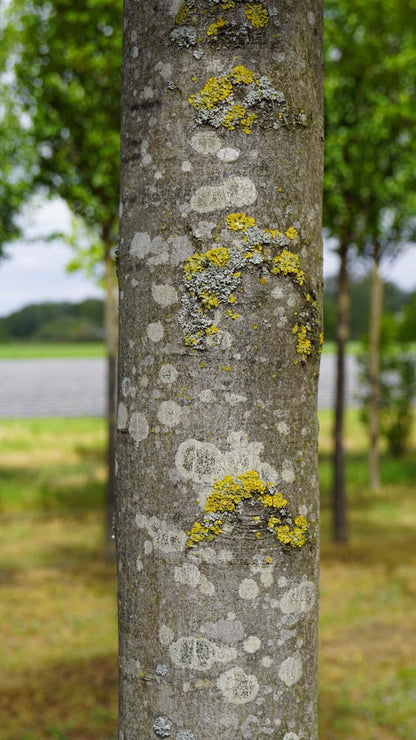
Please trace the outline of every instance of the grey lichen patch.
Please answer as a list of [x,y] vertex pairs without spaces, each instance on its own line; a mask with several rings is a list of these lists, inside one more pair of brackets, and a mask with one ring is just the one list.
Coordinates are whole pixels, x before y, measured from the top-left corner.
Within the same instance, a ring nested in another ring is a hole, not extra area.
[[229,147],[225,147],[217,151],[217,158],[224,162],[229,163],[236,161],[240,155],[240,150],[233,148]]
[[117,420],[117,429],[122,430],[126,429],[127,425],[128,417],[128,412],[126,407],[124,403],[120,402],[118,405]]
[[210,670],[215,663],[226,663],[236,659],[237,655],[236,649],[217,645],[217,644],[204,638],[190,636],[180,638],[169,646],[169,654],[174,664],[180,667],[203,672]]
[[239,586],[238,592],[240,597],[245,600],[255,600],[259,593],[259,589],[258,585],[254,579],[247,578],[242,581]]
[[191,145],[194,150],[204,155],[216,154],[222,148],[222,140],[214,132],[206,131],[195,134],[191,139]]
[[219,676],[217,682],[217,686],[226,701],[233,704],[240,705],[248,703],[254,700],[257,696],[259,689],[259,684],[257,678],[254,674],[246,674],[242,668],[238,667],[234,667]]
[[195,439],[189,439],[181,443],[176,454],[175,461],[176,467],[185,479],[197,482],[211,482],[220,465],[221,453],[215,445],[209,443],[201,442]]
[[224,643],[231,644],[240,641],[244,635],[244,627],[240,620],[227,618],[228,619],[221,619],[216,622],[208,622],[203,625],[204,634],[213,639]]
[[147,438],[149,432],[149,428],[147,420],[143,413],[139,412],[134,412],[131,416],[128,429],[130,435],[134,440],[136,444],[138,444]]
[[316,588],[313,582],[309,581],[304,581],[286,592],[280,600],[279,604],[281,611],[285,614],[301,615],[311,612],[315,605],[316,599]]
[[164,738],[171,736],[172,732],[172,722],[168,717],[164,716],[158,716],[155,720],[153,724],[153,731],[156,736]]
[[148,337],[151,341],[155,343],[160,342],[164,335],[164,329],[162,323],[159,321],[149,323],[146,329],[146,333]]
[[176,740],[195,740],[194,736],[190,731],[186,730],[180,730],[176,735]]
[[152,283],[152,296],[156,303],[163,307],[167,307],[177,303],[178,299],[178,294],[174,287],[168,284],[156,284]]
[[253,70],[248,69],[242,65],[238,65],[224,71],[221,76],[209,78],[199,92],[191,94],[188,100],[196,112],[195,120],[197,124],[209,125],[216,129],[221,128],[232,131],[239,128],[246,134],[250,134],[254,126],[277,129],[283,126],[288,127],[304,126],[308,125],[308,118],[303,110],[296,113],[292,112],[282,91],[275,89],[270,78],[265,75],[258,76]]
[[196,212],[205,214],[218,210],[222,210],[232,207],[242,207],[253,204],[257,198],[257,194],[255,186],[251,179],[246,177],[231,176],[219,184],[203,186],[197,189],[191,199],[191,208]]
[[174,366],[170,363],[166,363],[161,366],[158,377],[160,382],[166,385],[171,385],[177,380],[178,376],[178,372]]
[[285,734],[283,740],[300,740],[299,735],[293,732],[289,732]]
[[152,539],[155,549],[164,554],[183,552],[186,547],[186,534],[179,530],[170,526],[166,522],[161,520],[156,517],[148,517],[142,514],[137,514],[135,520],[136,524],[139,529],[145,529]]
[[183,410],[181,406],[176,402],[172,400],[164,401],[159,405],[157,412],[157,417],[160,423],[168,427],[174,427],[180,424],[182,418]]
[[[238,293],[241,288],[243,272],[247,270],[260,272],[259,281],[267,286],[266,271],[272,276],[283,277],[290,280],[299,297],[298,302],[302,301],[300,310],[293,313],[295,322],[291,331],[296,337],[294,363],[305,363],[314,350],[320,354],[322,343],[315,291],[308,284],[297,253],[287,248],[292,242],[298,250],[299,238],[298,230],[291,224],[283,233],[277,228],[258,228],[254,217],[239,212],[227,214],[225,228],[206,252],[196,252],[186,259],[184,266],[184,285],[186,290],[182,299],[182,307],[177,317],[184,331],[184,341],[190,352],[206,350],[220,345],[224,330],[218,325],[224,321],[232,324],[240,319]],[[237,200],[240,186],[244,192],[242,181],[248,178],[228,178],[229,195]],[[202,200],[198,207],[205,208],[215,190],[215,186],[208,186],[208,201]],[[205,198],[207,188],[200,188]],[[217,193],[214,197],[221,201]]]
[[197,565],[190,563],[185,563],[180,567],[175,567],[174,574],[174,581],[188,586],[195,589],[198,588],[202,594],[212,596],[215,592],[215,585],[209,581],[204,574],[201,573]]
[[243,647],[244,651],[249,654],[253,654],[259,650],[261,646],[261,641],[259,637],[254,635],[250,635],[244,640]]
[[278,672],[279,677],[283,683],[284,683],[289,687],[298,682],[302,676],[303,670],[302,665],[302,661],[298,655],[294,655],[287,658],[280,666]]

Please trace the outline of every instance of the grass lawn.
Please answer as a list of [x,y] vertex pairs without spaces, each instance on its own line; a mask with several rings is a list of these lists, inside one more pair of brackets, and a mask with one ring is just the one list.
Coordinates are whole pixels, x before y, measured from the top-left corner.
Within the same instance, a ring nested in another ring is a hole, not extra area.
[[0,360],[5,359],[22,359],[45,358],[80,358],[101,357],[105,356],[105,348],[104,344],[99,342],[71,343],[47,343],[24,342],[20,343],[0,343]]
[[[117,733],[116,595],[114,567],[103,560],[104,443],[105,429],[102,419],[37,419],[0,422],[1,599],[0,604],[2,630],[0,674],[1,740],[115,740]],[[368,493],[365,460],[365,438],[355,411],[348,411],[347,430],[351,544],[338,547],[330,542],[330,413],[321,413],[322,542],[320,692],[320,740],[415,740],[416,670],[416,464],[411,456],[401,461],[383,460],[384,488],[376,495]]]

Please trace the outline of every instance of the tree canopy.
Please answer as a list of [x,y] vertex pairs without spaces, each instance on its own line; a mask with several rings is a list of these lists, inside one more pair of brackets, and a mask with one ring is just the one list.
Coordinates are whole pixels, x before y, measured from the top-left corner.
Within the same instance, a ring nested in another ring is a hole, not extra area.
[[[122,3],[117,0],[44,0],[11,0],[1,36],[1,66],[9,75],[11,95],[19,102],[38,163],[31,179],[32,188],[60,195],[89,226],[100,226],[100,234],[116,235],[119,188],[118,166],[119,154],[121,25]],[[17,124],[23,125],[21,116]]]
[[325,13],[326,19],[325,75],[326,161],[324,208],[324,224],[330,234],[355,246],[363,253],[371,254],[375,244],[382,250],[393,249],[413,237],[416,206],[414,195],[416,184],[416,156],[414,91],[416,76],[416,0],[327,0]]

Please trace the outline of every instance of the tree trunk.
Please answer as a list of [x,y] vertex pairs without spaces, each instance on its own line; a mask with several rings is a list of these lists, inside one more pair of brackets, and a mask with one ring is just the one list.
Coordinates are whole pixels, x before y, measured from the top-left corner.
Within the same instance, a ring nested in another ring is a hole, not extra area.
[[371,281],[370,314],[369,347],[369,368],[370,400],[369,413],[370,435],[369,464],[371,490],[376,491],[380,486],[379,453],[378,447],[379,441],[379,411],[380,389],[380,345],[383,298],[383,287],[380,272],[380,262],[379,249],[376,244],[374,252],[374,257]]
[[285,2],[267,11],[268,4],[193,2],[139,2],[125,2],[123,76],[121,227],[119,253],[120,319],[116,528],[119,590],[120,740],[161,737],[194,740],[277,737],[282,740],[316,740],[318,541],[317,383],[321,340],[322,12],[320,0]]
[[334,449],[333,468],[334,472],[333,493],[333,528],[334,540],[339,543],[344,543],[348,540],[347,517],[347,508],[345,482],[345,469],[344,438],[343,434],[344,426],[345,394],[345,348],[349,333],[349,306],[347,258],[348,252],[348,243],[342,241],[339,249],[340,259],[340,267],[338,279],[337,312],[336,341],[337,347],[336,394],[334,436]]
[[106,511],[105,546],[106,554],[108,558],[114,557],[114,538],[115,502],[115,443],[116,431],[115,415],[117,367],[118,319],[117,294],[111,237],[108,229],[103,226],[104,260],[105,307],[105,332],[107,363],[107,467],[108,471]]

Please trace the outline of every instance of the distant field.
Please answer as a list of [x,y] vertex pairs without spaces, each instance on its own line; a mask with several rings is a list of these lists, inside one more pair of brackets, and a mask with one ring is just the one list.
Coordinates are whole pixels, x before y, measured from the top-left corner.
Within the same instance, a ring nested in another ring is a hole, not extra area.
[[0,344],[0,359],[22,359],[45,358],[86,358],[101,357],[105,355],[105,344],[98,342],[72,343],[35,343],[23,342],[21,343],[10,343]]

